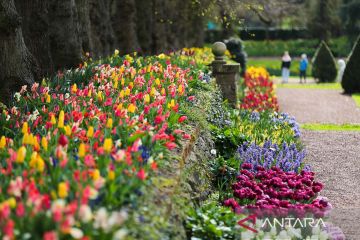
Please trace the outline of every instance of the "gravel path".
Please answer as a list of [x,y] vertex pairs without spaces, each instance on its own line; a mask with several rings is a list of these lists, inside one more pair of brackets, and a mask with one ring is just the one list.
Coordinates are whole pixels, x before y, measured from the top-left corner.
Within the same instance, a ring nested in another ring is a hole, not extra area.
[[280,110],[296,117],[297,121],[301,123],[332,123],[336,124],[353,123],[360,123],[360,110],[356,105],[353,99],[349,96],[343,95],[340,90],[298,89],[280,88],[276,90],[280,106]]
[[316,174],[318,180],[324,183],[325,187],[321,195],[327,197],[333,206],[333,210],[329,221],[342,229],[347,239],[360,239],[360,227],[359,229],[360,212],[360,132],[354,132],[310,131],[302,130],[302,139],[306,147],[307,153],[307,163],[311,165]]
[[[311,165],[316,174],[317,179],[324,183],[325,187],[321,195],[327,197],[333,206],[330,216],[329,222],[336,226],[340,227],[347,239],[356,240],[360,239],[360,138],[360,132],[322,131],[316,131],[302,130],[302,140],[306,147],[307,155],[306,159],[307,163]],[[281,112],[286,112],[296,117],[297,121],[301,123],[332,123],[336,124],[353,123],[360,123],[360,111],[351,97],[342,95],[340,91],[336,90],[300,89],[289,89],[281,88],[277,90]]]

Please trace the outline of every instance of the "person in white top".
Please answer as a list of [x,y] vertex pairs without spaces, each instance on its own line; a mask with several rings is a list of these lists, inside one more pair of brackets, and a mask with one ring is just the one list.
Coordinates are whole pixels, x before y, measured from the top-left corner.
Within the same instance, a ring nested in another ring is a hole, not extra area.
[[343,78],[344,71],[346,67],[346,63],[343,59],[339,59],[338,62],[338,67],[339,65],[338,71],[337,82],[341,82],[342,80],[342,76]]
[[290,74],[291,60],[291,58],[288,51],[285,51],[285,52],[282,58],[282,63],[281,67],[282,71],[282,83],[288,83],[289,78]]

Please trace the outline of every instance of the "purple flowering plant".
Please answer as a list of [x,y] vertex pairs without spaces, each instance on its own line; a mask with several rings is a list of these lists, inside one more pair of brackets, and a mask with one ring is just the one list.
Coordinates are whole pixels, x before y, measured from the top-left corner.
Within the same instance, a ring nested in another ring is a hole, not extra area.
[[304,149],[298,150],[296,144],[290,144],[290,145],[285,142],[280,145],[273,143],[270,140],[265,142],[263,146],[260,146],[254,143],[245,143],[239,146],[238,151],[238,159],[243,163],[251,164],[253,166],[252,170],[256,170],[257,166],[261,166],[266,169],[270,169],[271,167],[275,166],[281,169],[286,172],[300,172],[301,170],[310,171],[310,167],[304,164],[304,159],[306,154]]

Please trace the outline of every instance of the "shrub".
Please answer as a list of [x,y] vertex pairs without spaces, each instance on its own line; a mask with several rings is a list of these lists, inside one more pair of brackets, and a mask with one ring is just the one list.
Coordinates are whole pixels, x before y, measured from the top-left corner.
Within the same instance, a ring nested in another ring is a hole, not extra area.
[[313,59],[313,65],[312,74],[314,78],[319,80],[319,82],[334,82],[336,78],[337,74],[336,64],[333,56],[330,49],[329,48],[325,42],[323,40],[317,50]]
[[[294,40],[285,40],[287,41],[279,40],[261,41],[247,40],[243,42],[247,53],[249,58],[254,57],[263,57],[267,56],[272,57],[281,57],[284,51],[289,51],[290,55],[294,57],[299,56],[299,58],[302,53],[306,53],[308,56],[313,57],[315,53],[316,49],[319,44],[319,40],[315,39],[298,39]],[[350,40],[346,37],[340,37],[331,39],[327,42],[333,53],[335,57],[343,57],[347,56],[351,51],[352,45],[350,44]]]
[[246,70],[247,55],[245,51],[244,52],[244,47],[242,41],[238,38],[230,38],[229,40],[225,41],[227,48],[231,54],[232,55],[232,59],[237,62],[240,63],[241,69],[241,75],[243,76],[245,74]]
[[360,58],[360,37],[359,37],[355,44],[353,49],[348,59],[348,62],[346,67],[344,73],[342,80],[342,84],[341,82],[343,88],[346,93],[351,93],[360,92],[360,70],[359,66]]

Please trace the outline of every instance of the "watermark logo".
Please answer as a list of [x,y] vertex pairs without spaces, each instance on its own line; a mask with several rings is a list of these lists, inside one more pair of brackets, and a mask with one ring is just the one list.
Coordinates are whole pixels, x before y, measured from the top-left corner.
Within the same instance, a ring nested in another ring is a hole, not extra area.
[[255,225],[257,216],[254,214],[252,215],[251,215],[239,221],[238,224],[239,225],[242,227],[255,233],[257,233],[259,232],[255,229],[249,226],[244,224],[245,222],[250,221]]
[[[326,225],[322,218],[316,218],[318,219],[307,217],[309,218],[298,218],[286,217],[284,218],[265,218],[261,220],[260,228],[262,229],[267,228],[276,228],[278,227],[283,228],[287,227],[298,228],[309,228],[307,227],[313,228],[317,227],[326,228]],[[245,224],[245,222],[249,222],[250,221],[255,227],[257,219],[257,214],[253,214],[237,222],[242,227],[255,233],[259,233],[257,232],[259,231],[250,226]]]

